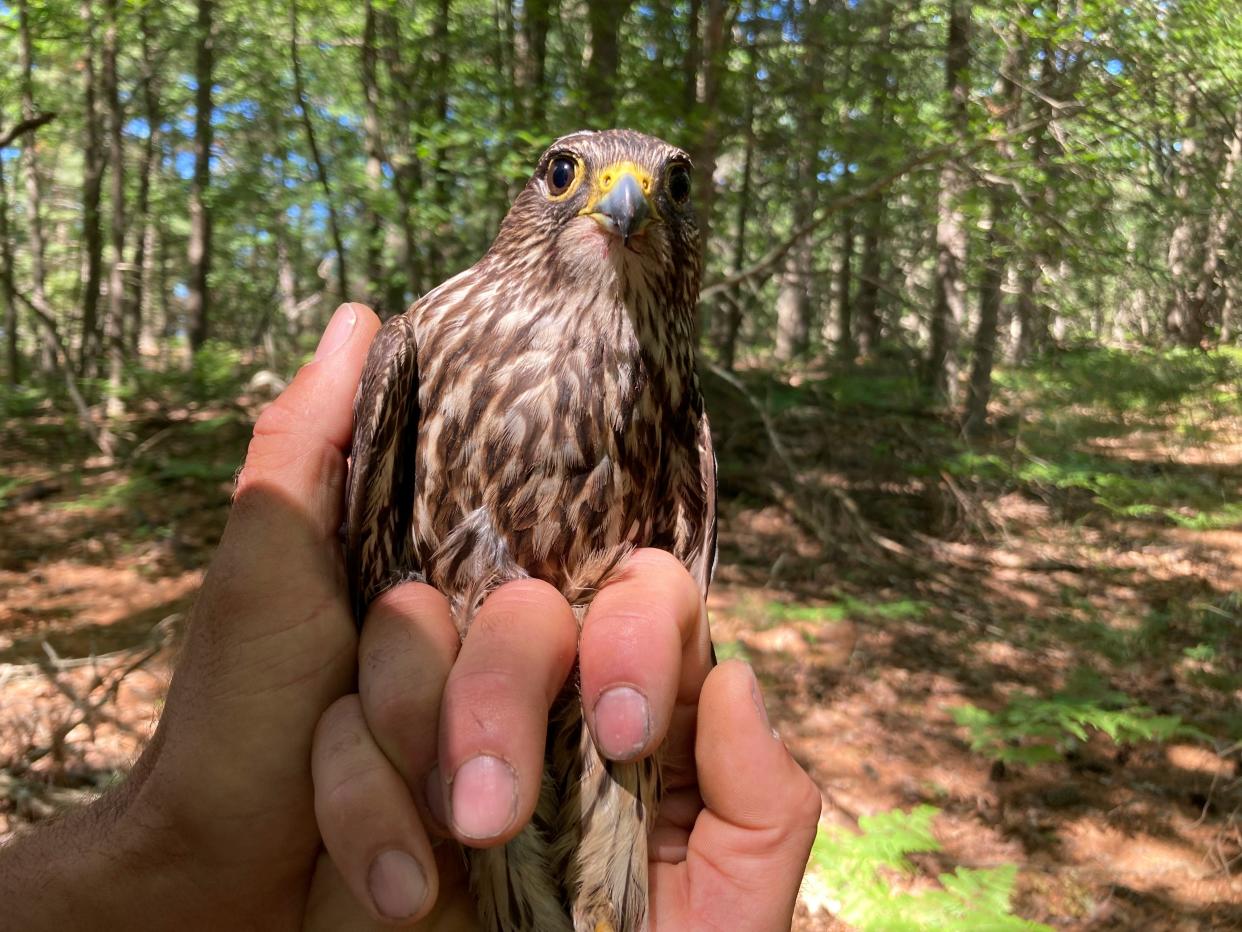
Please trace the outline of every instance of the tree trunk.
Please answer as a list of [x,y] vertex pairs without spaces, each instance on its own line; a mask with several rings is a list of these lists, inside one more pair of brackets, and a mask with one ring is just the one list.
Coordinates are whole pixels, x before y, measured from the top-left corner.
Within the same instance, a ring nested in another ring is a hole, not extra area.
[[615,121],[615,105],[622,92],[617,83],[620,60],[620,26],[631,5],[633,0],[589,0],[587,12],[589,32],[589,55],[584,81],[587,126],[596,129],[611,128]]
[[858,351],[864,356],[869,356],[876,352],[880,341],[881,327],[878,302],[882,271],[882,233],[884,222],[885,204],[882,193],[867,201],[864,212],[864,229],[860,267],[858,295],[856,305]]
[[[957,394],[957,349],[958,331],[964,316],[966,263],[968,235],[960,204],[966,187],[962,168],[951,158],[944,163],[940,173],[936,235],[936,266],[934,280],[934,300],[930,330],[930,349],[924,374],[924,385],[936,399],[953,405]],[[968,128],[967,102],[969,90],[970,44],[970,0],[948,0],[948,24],[945,63],[948,123],[955,141],[964,142]]]
[[109,258],[108,313],[105,325],[105,341],[108,364],[108,383],[105,408],[108,418],[118,417],[123,411],[120,394],[123,375],[124,318],[125,312],[125,202],[123,130],[124,119],[119,96],[117,61],[119,41],[118,0],[105,0],[107,19],[102,56],[104,94],[108,117],[109,141],[110,197],[110,245]]
[[190,217],[188,294],[186,305],[190,346],[195,351],[201,348],[209,337],[210,309],[209,275],[211,264],[211,215],[205,200],[210,184],[210,157],[212,142],[212,87],[214,68],[214,45],[216,30],[213,20],[214,0],[197,0],[195,73],[196,91],[195,138],[194,145],[195,161],[190,196]]
[[[366,158],[365,171],[368,193],[364,214],[364,225],[366,240],[364,298],[372,307],[379,308],[385,296],[382,266],[383,244],[383,225],[378,205],[383,195],[383,165],[385,161],[380,110],[380,92],[377,69],[377,22],[373,0],[364,0],[364,25],[361,48],[361,72],[363,92],[363,127]],[[393,313],[398,312],[401,308],[392,308]]]
[[[1242,155],[1242,106],[1238,106],[1221,143],[1221,171],[1212,186],[1211,205],[1207,218],[1201,222],[1188,210],[1170,240],[1169,263],[1174,285],[1166,320],[1166,330],[1180,345],[1193,348],[1203,344],[1220,304],[1214,300],[1222,286],[1220,271],[1222,254],[1234,215],[1230,200],[1238,164]],[[1185,203],[1189,194],[1189,182],[1184,174],[1179,190],[1179,200]],[[1194,141],[1187,138],[1183,144],[1182,153],[1188,160],[1194,157]]]
[[[990,220],[986,233],[984,265],[979,295],[979,318],[973,342],[972,362],[963,421],[963,433],[969,436],[981,432],[987,423],[1004,281],[1007,273],[1006,253],[1013,241],[1010,216],[1012,195],[1008,188],[995,184],[990,191],[988,200]],[[1017,76],[1025,73],[1026,65],[1025,46],[1020,29],[1010,26],[1005,37],[1007,49],[1000,72],[994,86],[994,96],[1002,105],[1004,121],[1002,140],[1006,140],[1015,133],[1020,122],[1021,94]],[[1014,153],[1011,142],[1003,141],[997,144],[997,154],[1003,163],[1012,162]]]
[[139,11],[142,55],[141,92],[144,116],[147,126],[139,169],[139,183],[133,228],[138,231],[133,256],[133,266],[137,272],[126,315],[126,329],[129,353],[138,355],[143,335],[150,327],[150,302],[149,297],[153,268],[152,260],[157,232],[157,225],[150,209],[152,179],[162,143],[160,125],[162,120],[153,43],[155,35],[150,19],[150,6],[142,6]]
[[[745,265],[747,224],[752,194],[753,166],[756,146],[755,122],[754,118],[758,63],[753,37],[747,46],[748,78],[746,95],[745,144],[741,186],[738,199],[731,269],[734,274],[741,272]],[[736,363],[737,345],[743,319],[743,285],[739,281],[729,292],[728,310],[720,345],[721,364],[727,371],[733,371]]]
[[523,14],[522,47],[519,54],[520,64],[519,71],[524,103],[523,116],[529,130],[534,133],[543,133],[545,125],[544,95],[546,80],[547,43],[555,4],[549,0],[531,0],[522,5]]
[[1004,194],[996,189],[990,193],[989,204],[991,223],[986,234],[984,267],[979,294],[979,320],[973,343],[972,362],[962,429],[967,436],[978,434],[986,425],[996,344],[998,319],[1001,305],[1005,266],[1001,236],[1007,212]]
[[420,119],[413,96],[420,85],[418,60],[411,64],[403,54],[411,48],[419,48],[402,37],[400,19],[387,9],[376,10],[378,31],[384,40],[384,52],[381,58],[387,65],[392,93],[393,124],[389,129],[389,154],[394,174],[393,183],[399,205],[397,217],[401,241],[400,263],[405,279],[405,287],[397,295],[396,275],[389,297],[388,306],[394,309],[404,307],[406,296],[416,297],[427,288],[426,274],[419,243],[415,211],[418,194],[423,185],[422,165],[414,150],[410,136],[410,128],[418,124]]
[[[42,186],[35,134],[29,133],[22,139],[22,157],[25,173],[28,236],[31,264],[32,292],[37,301],[46,305],[46,244],[42,222]],[[18,0],[19,55],[22,119],[31,120],[38,112],[33,93],[33,52],[28,16],[28,0]],[[48,369],[51,361],[45,351],[43,368]]]
[[342,302],[349,300],[348,262],[330,181],[318,142],[306,97],[299,48],[298,13],[298,0],[290,0],[289,7],[290,31],[290,56],[293,74],[294,102],[305,132],[318,182],[323,191],[330,233],[337,256],[338,299]]
[[13,254],[9,225],[7,183],[3,170],[4,164],[0,158],[0,301],[3,305],[5,338],[6,378],[8,386],[17,386],[22,380],[21,362],[18,335],[18,319],[12,272]]
[[837,309],[837,323],[836,348],[838,356],[844,359],[853,359],[857,353],[857,344],[854,332],[854,319],[852,297],[852,269],[855,235],[854,213],[847,210],[842,217],[841,242],[836,285]]
[[[824,1],[806,4],[801,29],[806,38],[802,60],[807,78],[803,98],[795,112],[798,128],[796,149],[798,162],[792,217],[793,228],[804,228],[816,214],[823,114],[823,71],[822,62]],[[814,281],[813,261],[814,251],[811,236],[806,236],[788,254],[777,303],[778,319],[776,354],[777,360],[788,361],[804,355],[809,348],[814,304],[811,297]]]

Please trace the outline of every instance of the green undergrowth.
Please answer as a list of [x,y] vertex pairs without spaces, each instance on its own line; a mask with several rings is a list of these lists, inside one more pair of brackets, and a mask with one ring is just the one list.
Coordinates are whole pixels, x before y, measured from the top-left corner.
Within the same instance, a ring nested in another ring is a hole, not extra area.
[[917,870],[908,855],[941,850],[931,828],[939,810],[926,804],[908,811],[895,810],[859,818],[859,833],[821,826],[812,849],[809,881],[825,890],[835,916],[862,932],[919,932],[950,929],[965,932],[1040,932],[1051,927],[1013,915],[1011,906],[1018,867],[1012,864],[983,869],[958,868],[937,878],[940,888],[914,892],[903,890],[899,879],[913,877]]
[[1031,764],[1061,760],[1072,741],[1085,742],[1095,733],[1101,733],[1120,746],[1150,741],[1161,742],[1177,738],[1201,739],[1207,736],[1175,715],[1160,715],[1121,692],[1107,688],[1094,672],[1083,668],[1073,674],[1066,688],[1047,697],[1028,692],[1016,694],[999,710],[994,713],[970,704],[951,709],[954,720],[969,731],[971,750],[1006,763]]
[[869,620],[916,620],[924,616],[930,606],[926,603],[912,598],[881,602],[869,602],[845,595],[833,602],[823,605],[792,604],[772,601],[765,606],[765,613],[771,622],[831,622],[854,618]]

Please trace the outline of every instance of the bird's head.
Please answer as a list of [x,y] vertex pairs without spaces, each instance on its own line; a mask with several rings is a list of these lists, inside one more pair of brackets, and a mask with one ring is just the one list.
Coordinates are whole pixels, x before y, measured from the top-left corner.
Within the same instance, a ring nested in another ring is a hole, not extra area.
[[542,155],[531,178],[511,208],[493,248],[515,259],[555,264],[560,274],[583,284],[598,283],[601,277],[614,276],[632,285],[637,276],[665,294],[663,298],[693,305],[697,298],[701,265],[699,235],[693,210],[691,160],[686,152],[661,140],[630,130],[610,130],[601,132],[581,131],[560,137]]

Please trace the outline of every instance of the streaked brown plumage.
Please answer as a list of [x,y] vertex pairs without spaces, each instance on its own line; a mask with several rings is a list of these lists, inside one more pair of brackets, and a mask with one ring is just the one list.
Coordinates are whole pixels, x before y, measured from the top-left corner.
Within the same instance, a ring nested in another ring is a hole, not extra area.
[[[689,158],[680,150],[638,132],[614,131],[565,135],[544,154],[483,260],[437,288],[384,326],[371,349],[358,393],[348,496],[347,555],[358,615],[381,590],[404,578],[422,578],[448,595],[462,636],[484,595],[504,581],[532,575],[558,586],[581,615],[592,596],[633,548],[652,545],[674,552],[707,591],[715,549],[715,464],[694,362],[694,321],[701,267],[698,233],[689,202]],[[646,835],[658,797],[658,761],[616,765],[602,760],[584,726],[576,682],[570,682],[551,712],[544,789],[532,824],[504,848],[470,852],[472,887],[486,926],[503,932],[634,932],[646,928]]]

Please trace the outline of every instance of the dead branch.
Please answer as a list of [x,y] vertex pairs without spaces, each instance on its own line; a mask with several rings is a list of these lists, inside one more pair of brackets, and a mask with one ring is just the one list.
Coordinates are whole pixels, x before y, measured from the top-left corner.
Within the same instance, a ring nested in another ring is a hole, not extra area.
[[[712,363],[707,363],[707,368],[741,394],[759,416],[771,447],[788,476],[790,485],[788,489],[775,482],[771,485],[777,500],[796,518],[807,521],[811,525],[811,529],[826,547],[839,542],[839,535],[822,514],[819,497],[804,483],[784,441],[767,411],[759,401],[734,374]],[[842,490],[828,486],[826,490],[847,517],[859,540],[874,549],[887,551],[902,556],[909,556],[907,548],[877,532],[866,519],[852,498]]]
[[114,455],[111,432],[97,423],[78,386],[69,351],[60,334],[49,308],[36,306],[36,301],[14,288],[11,293],[34,314],[42,329],[45,342],[51,350],[56,367],[60,370],[79,421],[84,431],[105,457],[111,460]]

